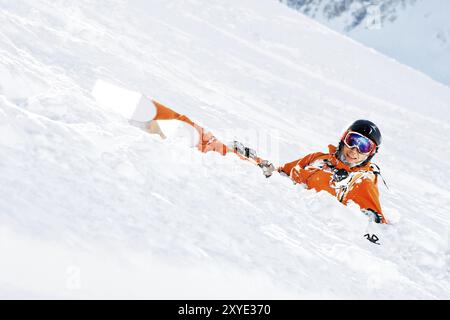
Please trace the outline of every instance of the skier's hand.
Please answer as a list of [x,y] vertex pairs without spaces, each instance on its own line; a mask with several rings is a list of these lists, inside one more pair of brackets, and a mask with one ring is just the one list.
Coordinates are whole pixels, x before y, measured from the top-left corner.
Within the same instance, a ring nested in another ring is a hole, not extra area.
[[274,165],[266,160],[263,160],[262,162],[257,165],[260,167],[261,167],[266,178],[269,178],[276,169]]
[[378,213],[371,209],[363,209],[362,212],[369,217],[370,221],[372,221],[376,223],[383,223],[383,215]]

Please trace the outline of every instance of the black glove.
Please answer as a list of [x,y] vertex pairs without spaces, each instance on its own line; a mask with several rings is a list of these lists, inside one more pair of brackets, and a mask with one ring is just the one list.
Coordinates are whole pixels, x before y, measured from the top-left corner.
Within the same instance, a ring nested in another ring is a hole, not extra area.
[[276,169],[274,165],[266,160],[263,160],[262,162],[257,165],[260,167],[261,167],[266,178],[268,178],[272,175],[273,171],[276,171]]

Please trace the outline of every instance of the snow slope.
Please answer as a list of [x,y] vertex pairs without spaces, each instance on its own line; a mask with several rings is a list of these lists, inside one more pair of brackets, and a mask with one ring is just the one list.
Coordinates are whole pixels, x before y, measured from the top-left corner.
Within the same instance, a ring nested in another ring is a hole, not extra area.
[[[360,45],[271,0],[211,1],[190,0],[28,1],[0,1],[0,178],[0,298],[118,298],[207,299],[225,298],[280,299],[318,298],[335,299],[448,299],[450,295],[449,209],[450,205],[449,114],[450,89],[413,70]],[[375,158],[389,184],[390,193],[380,184],[383,208],[393,225],[385,226],[370,224],[355,206],[344,207],[329,195],[307,190],[278,175],[266,180],[259,169],[232,156],[207,155],[157,138],[129,125],[125,119],[99,107],[90,93],[98,78],[151,96],[185,114],[226,141],[236,138],[258,150],[260,155],[280,164],[336,143],[344,128],[357,118],[369,118],[379,125],[385,138],[379,155]],[[378,234],[383,245],[375,246],[362,237],[367,232]]]
[[438,81],[450,86],[450,2],[446,0],[357,0],[345,1],[323,0],[279,0],[299,10],[331,28],[342,33],[399,61],[423,72]]

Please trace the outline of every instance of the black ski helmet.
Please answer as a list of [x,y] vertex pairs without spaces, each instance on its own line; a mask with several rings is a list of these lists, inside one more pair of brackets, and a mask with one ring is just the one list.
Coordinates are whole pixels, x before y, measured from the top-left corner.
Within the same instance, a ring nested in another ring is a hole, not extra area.
[[372,122],[368,120],[356,120],[348,129],[348,131],[353,131],[359,133],[372,140],[377,146],[378,148],[380,145],[382,140],[381,133],[378,127]]
[[350,125],[342,137],[339,144],[338,153],[341,151],[344,143],[343,140],[345,136],[348,131],[353,131],[359,133],[372,140],[376,144],[376,148],[374,152],[362,163],[357,166],[363,166],[367,164],[373,157],[378,151],[380,144],[381,146],[382,138],[381,133],[378,127],[372,122],[368,120],[362,120],[362,119],[354,122]]

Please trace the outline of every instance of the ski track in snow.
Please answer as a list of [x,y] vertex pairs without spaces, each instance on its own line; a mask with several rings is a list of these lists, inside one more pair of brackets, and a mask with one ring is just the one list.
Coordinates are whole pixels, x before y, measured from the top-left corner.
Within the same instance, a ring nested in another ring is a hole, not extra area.
[[[448,109],[450,90],[425,76],[348,39],[271,0],[247,0],[233,3],[193,1],[81,1],[68,5],[63,1],[0,1],[0,175],[2,179],[0,194],[0,297],[77,298],[272,298],[441,299],[450,297],[449,241],[450,171],[448,138],[450,131]],[[380,125],[385,141],[376,159],[391,189],[389,193],[380,182],[383,209],[395,224],[387,226],[370,224],[355,205],[344,207],[327,194],[309,191],[278,175],[266,180],[257,168],[234,157],[205,154],[162,141],[128,125],[126,120],[97,106],[90,92],[98,77],[151,96],[195,120],[225,141],[238,139],[256,149],[260,155],[280,164],[336,143],[345,126],[357,118],[369,118]],[[383,245],[375,246],[362,237],[366,233],[377,233]]]

